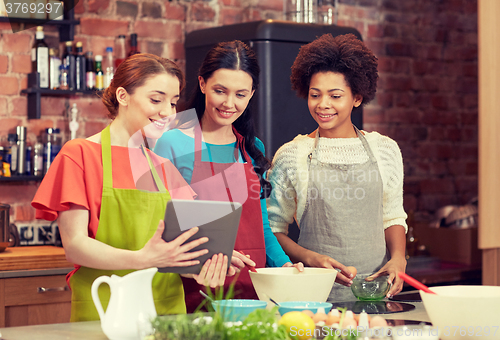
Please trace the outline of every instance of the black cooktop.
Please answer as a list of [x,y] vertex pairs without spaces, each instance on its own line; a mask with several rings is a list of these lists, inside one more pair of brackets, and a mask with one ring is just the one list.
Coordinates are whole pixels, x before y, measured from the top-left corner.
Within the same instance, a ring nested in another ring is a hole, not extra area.
[[402,312],[406,312],[415,309],[414,305],[409,303],[390,301],[381,300],[379,301],[349,301],[332,303],[332,308],[346,308],[352,311],[357,314],[363,311],[369,314],[385,314]]
[[402,292],[396,295],[389,299],[389,300],[393,301],[406,302],[421,302],[422,300],[419,291],[411,291],[407,292]]

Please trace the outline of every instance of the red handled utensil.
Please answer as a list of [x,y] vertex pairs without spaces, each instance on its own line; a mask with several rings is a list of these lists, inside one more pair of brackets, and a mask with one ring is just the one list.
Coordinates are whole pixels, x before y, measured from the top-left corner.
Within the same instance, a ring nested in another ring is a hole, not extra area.
[[[257,272],[257,271],[254,266],[248,265],[250,264],[245,263],[246,267],[251,271],[253,272]],[[242,251],[237,251],[240,253],[245,256],[247,255]]]
[[432,291],[426,286],[422,283],[403,272],[399,272],[398,275],[399,277],[409,284],[415,288],[431,294],[436,294],[436,293]]

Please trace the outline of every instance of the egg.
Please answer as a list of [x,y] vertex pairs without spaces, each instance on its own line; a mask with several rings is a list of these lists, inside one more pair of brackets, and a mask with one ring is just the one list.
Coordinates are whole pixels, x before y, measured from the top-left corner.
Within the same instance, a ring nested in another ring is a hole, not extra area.
[[335,323],[339,323],[340,319],[340,316],[329,313],[325,322],[325,324],[329,326]]
[[357,272],[357,269],[353,266],[348,266],[346,267],[349,272],[353,275],[352,278],[356,276]]
[[304,310],[301,312],[307,315],[312,318],[313,318],[314,314],[311,310]]
[[[360,314],[354,314],[354,319],[359,323]],[[369,323],[371,319],[371,317],[368,313],[367,315]]]
[[346,317],[348,316],[344,317],[342,324],[342,329],[355,328],[357,327],[357,322],[351,317]]
[[330,315],[340,317],[340,311],[337,309],[333,309],[327,314]]
[[345,314],[345,317],[348,318],[353,318],[354,320],[354,314],[351,310],[347,310]]
[[384,328],[388,326],[387,321],[382,317],[378,315],[376,315],[372,317],[370,321],[370,328],[375,328],[377,327]]
[[325,322],[327,319],[327,315],[325,313],[319,312],[312,317],[312,318],[315,323],[317,323],[321,321]]

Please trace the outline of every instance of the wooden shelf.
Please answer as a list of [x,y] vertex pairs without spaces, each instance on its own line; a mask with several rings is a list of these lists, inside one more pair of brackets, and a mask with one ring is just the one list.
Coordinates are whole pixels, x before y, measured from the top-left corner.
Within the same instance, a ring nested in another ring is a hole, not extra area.
[[38,87],[39,82],[38,77],[38,73],[29,73],[28,76],[28,88],[21,91],[21,93],[27,95],[27,111],[28,119],[41,119],[41,96],[53,96],[66,97],[86,95],[94,95],[98,96],[103,91],[93,90],[59,90],[47,89]]
[[0,177],[0,183],[19,182],[37,181],[38,182],[42,180],[43,178],[43,176],[37,176],[27,175],[21,176],[15,175],[17,176],[5,177]]
[[42,25],[46,24],[56,26],[79,25],[80,21],[76,19],[53,20],[41,19],[23,18],[11,17],[0,17],[0,22],[4,22],[19,23],[37,25]]
[[26,94],[36,94],[38,93],[44,96],[63,96],[86,95],[98,95],[100,91],[96,90],[83,90],[85,91],[76,90],[70,91],[72,90],[47,89],[35,87],[31,87],[21,91],[21,93]]

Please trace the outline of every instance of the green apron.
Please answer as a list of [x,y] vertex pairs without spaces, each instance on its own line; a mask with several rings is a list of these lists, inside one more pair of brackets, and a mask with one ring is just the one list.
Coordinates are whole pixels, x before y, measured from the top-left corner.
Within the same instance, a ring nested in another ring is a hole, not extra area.
[[[95,239],[116,248],[135,250],[141,249],[153,235],[157,229],[159,221],[164,218],[165,208],[170,196],[154,167],[147,152],[143,149],[147,159],[155,182],[159,192],[148,192],[135,189],[113,189],[111,146],[109,124],[101,133],[103,172],[103,189],[99,222],[98,228]],[[134,270],[99,270],[81,266],[70,278],[70,284],[72,291],[71,322],[79,321],[100,320],[91,296],[91,285],[96,278],[104,275],[109,276],[113,274],[123,276]],[[157,315],[186,313],[182,283],[179,275],[172,273],[157,273],[153,279],[152,286]],[[99,290],[99,296],[103,307],[106,311],[110,295],[109,285],[100,285]]]

